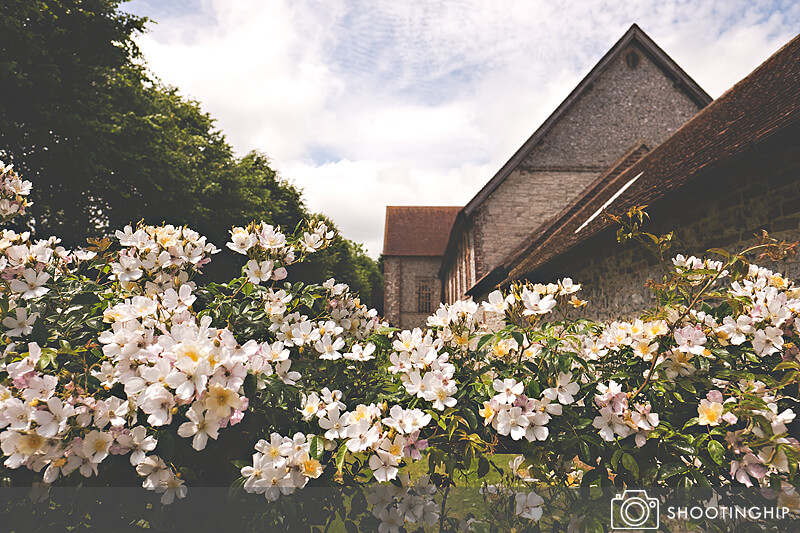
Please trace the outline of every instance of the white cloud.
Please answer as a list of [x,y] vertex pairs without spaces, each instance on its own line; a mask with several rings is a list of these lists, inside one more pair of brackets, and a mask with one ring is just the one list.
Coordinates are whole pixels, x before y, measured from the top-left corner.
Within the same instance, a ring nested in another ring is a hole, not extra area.
[[486,176],[494,170],[488,165],[477,165],[470,163],[447,169],[432,169],[401,161],[345,160],[319,165],[304,163],[291,163],[282,169],[284,173],[292,177],[296,185],[303,189],[309,208],[317,212],[322,212],[333,219],[349,238],[361,243],[377,257],[383,246],[385,207],[389,205],[464,205],[484,183]]
[[436,2],[398,2],[394,0],[182,0],[170,3],[135,0],[125,8],[161,22],[138,40],[153,72],[203,103],[240,154],[256,148],[267,153],[280,173],[303,188],[310,209],[328,214],[348,237],[364,243],[374,257],[381,251],[385,205],[463,205],[472,197],[634,21],[640,26],[713,96],[718,96],[791,38],[800,21],[800,7],[791,2],[671,0],[632,3],[581,1],[538,2],[458,0]]

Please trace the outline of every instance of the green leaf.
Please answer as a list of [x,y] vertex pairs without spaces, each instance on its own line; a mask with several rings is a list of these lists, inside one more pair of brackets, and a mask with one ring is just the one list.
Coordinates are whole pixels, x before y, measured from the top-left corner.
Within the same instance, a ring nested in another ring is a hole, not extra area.
[[192,481],[197,479],[197,477],[193,470],[189,468],[184,466],[179,468],[179,473],[180,471],[181,477],[185,480]]
[[368,503],[363,490],[357,490],[353,497],[351,501],[350,507],[350,511],[348,515],[351,519],[355,517],[367,510]]
[[623,452],[622,450],[618,449],[613,454],[611,460],[612,467],[614,471],[618,471],[620,459],[621,459]]
[[245,396],[252,399],[255,395],[257,387],[257,378],[252,374],[248,373],[245,378],[243,386],[244,388]]
[[165,460],[169,461],[174,457],[175,445],[175,440],[171,431],[167,429],[162,429],[157,432],[158,445],[157,449]]
[[698,425],[698,419],[697,417],[693,417],[685,423],[683,427],[684,429],[688,428],[692,426]]
[[324,446],[322,440],[319,436],[315,435],[312,438],[310,445],[310,455],[315,459],[320,460],[324,452]]
[[347,449],[345,445],[340,445],[336,456],[335,464],[338,472],[341,473],[344,465],[347,452]]
[[697,482],[697,484],[703,487],[710,488],[711,484],[704,473],[698,468],[691,468],[691,473],[694,478]]
[[464,419],[466,420],[468,425],[471,430],[475,430],[478,424],[476,416],[474,412],[471,408],[467,407],[467,408],[463,410],[462,414]]
[[33,327],[31,334],[31,340],[42,346],[46,344],[48,337],[48,329],[43,320],[39,319],[34,322]]
[[372,342],[379,348],[383,350],[391,349],[392,345],[391,339],[385,335],[379,334],[372,334],[367,340]]
[[780,363],[774,367],[773,371],[788,369],[796,369],[794,370],[800,369],[800,364],[796,361],[785,361]]
[[524,343],[524,338],[523,334],[517,331],[513,331],[515,332],[512,332],[512,336],[517,342],[521,347]]
[[797,371],[792,371],[786,373],[781,380],[779,388],[783,388],[792,383],[797,379],[798,373]]
[[588,444],[584,440],[580,440],[578,443],[579,453],[579,457],[583,462],[587,463],[591,463],[591,452]]
[[696,455],[696,449],[690,444],[683,441],[676,440],[669,443],[672,447],[684,453],[691,455]]
[[634,457],[627,453],[623,453],[621,461],[624,468],[628,471],[633,475],[634,479],[638,479],[639,473],[639,468],[637,463]]
[[494,334],[489,334],[485,335],[480,338],[476,348],[476,351],[480,351],[483,346],[493,338],[494,338]]
[[725,457],[725,450],[721,443],[713,439],[708,442],[707,448],[710,455],[713,460],[718,464],[722,464]]
[[660,466],[658,478],[661,482],[676,475],[688,472],[688,468],[686,465],[679,463],[671,463]]
[[482,478],[486,476],[490,469],[490,464],[488,460],[485,456],[481,456],[479,459],[477,472],[478,478]]
[[252,464],[244,460],[240,460],[236,459],[238,460],[232,460],[231,462],[236,468],[240,470],[245,467],[248,466],[252,466]]
[[586,531],[589,533],[604,533],[605,529],[604,525],[600,521],[599,519],[593,516],[589,516],[586,520]]

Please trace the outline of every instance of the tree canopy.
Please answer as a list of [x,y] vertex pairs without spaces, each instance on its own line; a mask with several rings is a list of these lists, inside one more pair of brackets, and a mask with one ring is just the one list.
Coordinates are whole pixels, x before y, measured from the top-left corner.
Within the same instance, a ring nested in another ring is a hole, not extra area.
[[[255,151],[238,158],[211,116],[195,101],[182,97],[177,88],[166,86],[149,72],[133,38],[146,30],[147,19],[119,11],[120,0],[6,0],[0,6],[0,82],[4,92],[0,105],[0,157],[38,185],[32,208],[34,231],[38,236],[59,235],[67,245],[83,244],[86,236],[100,236],[140,219],[190,226],[219,244],[226,241],[230,227],[260,219],[291,230],[308,215],[300,190],[278,175],[265,154]],[[359,245],[339,236],[333,246],[314,260],[297,276],[332,276],[348,283],[366,298],[382,283],[376,266]],[[229,262],[222,255],[214,271],[221,273]]]

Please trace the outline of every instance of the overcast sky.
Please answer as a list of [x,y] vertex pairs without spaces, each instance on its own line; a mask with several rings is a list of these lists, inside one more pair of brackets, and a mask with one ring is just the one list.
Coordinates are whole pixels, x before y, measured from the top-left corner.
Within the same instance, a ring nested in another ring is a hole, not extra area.
[[348,238],[364,243],[374,258],[382,251],[385,205],[464,205],[545,119],[634,21],[713,97],[717,98],[800,31],[800,3],[789,1],[728,0],[716,1],[682,0],[633,1],[473,0],[133,0],[122,9],[153,19],[148,33],[137,39],[154,75],[202,103],[240,156],[254,148],[267,154],[278,172],[301,188],[309,209],[329,215]]

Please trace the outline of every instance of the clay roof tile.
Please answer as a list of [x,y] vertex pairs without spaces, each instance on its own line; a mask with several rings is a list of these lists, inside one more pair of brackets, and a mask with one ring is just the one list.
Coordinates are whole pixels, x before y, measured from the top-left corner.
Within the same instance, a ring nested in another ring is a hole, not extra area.
[[386,213],[383,256],[443,256],[448,238],[456,216],[460,210],[461,206],[387,206]]

